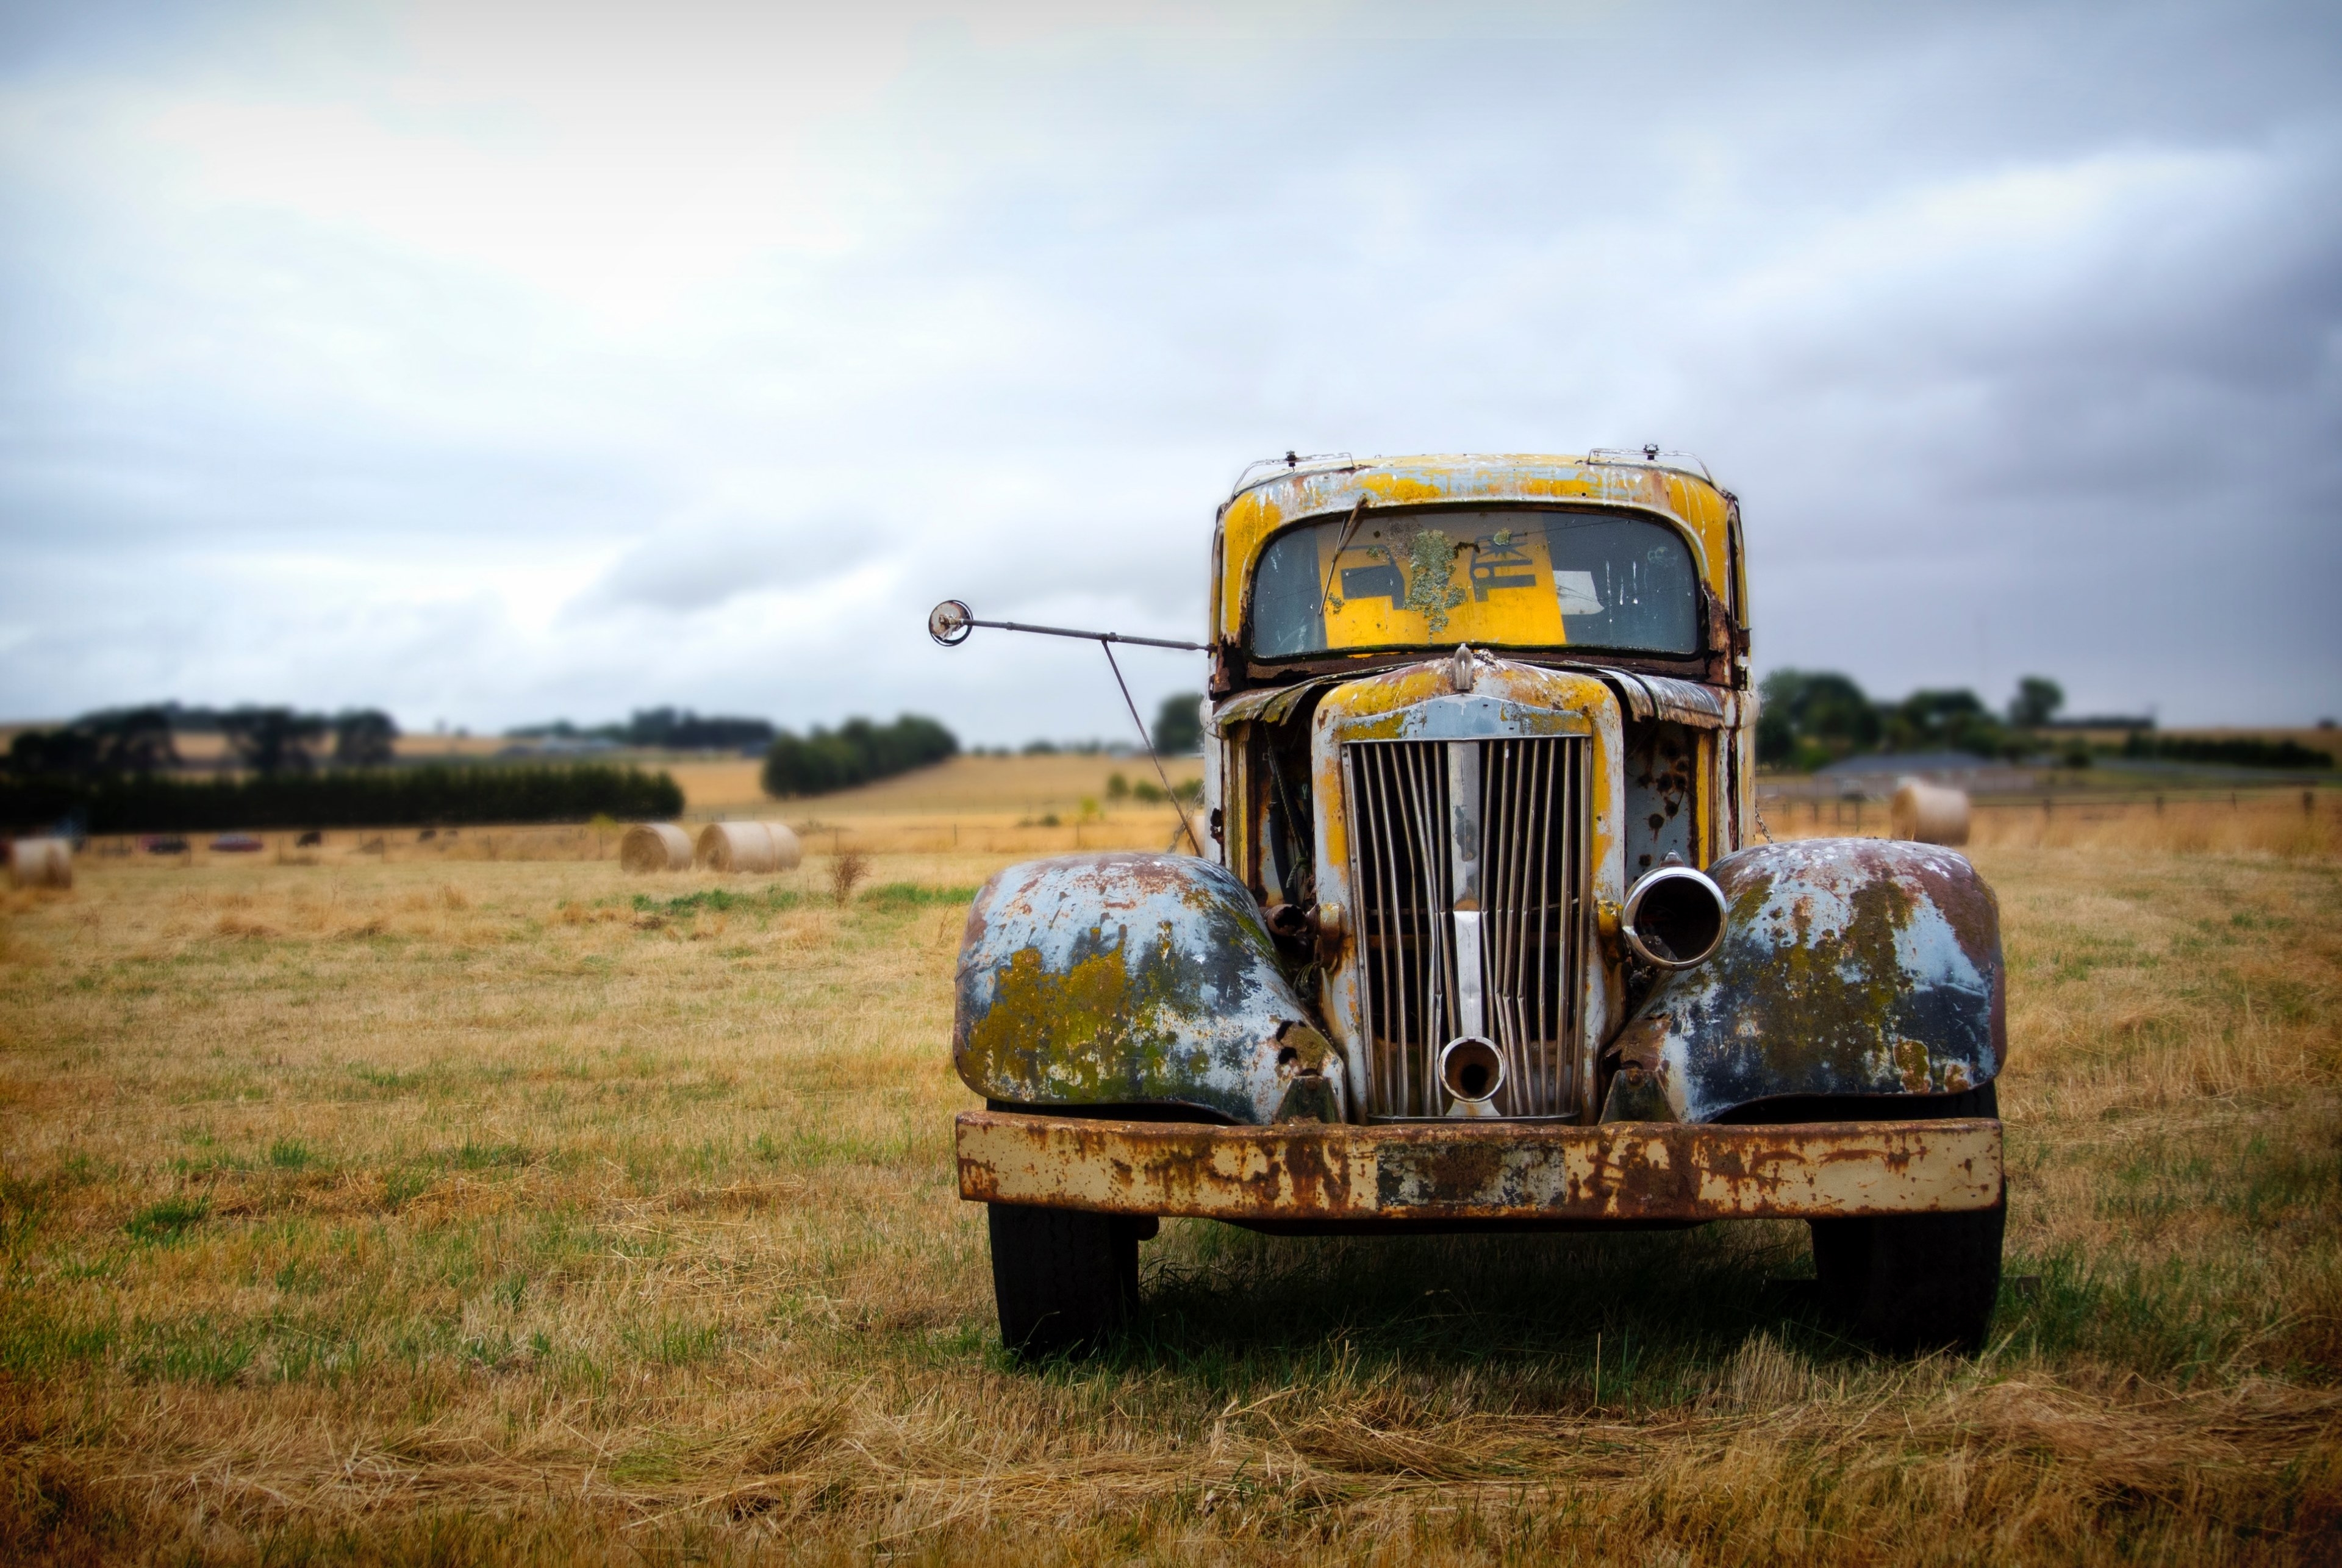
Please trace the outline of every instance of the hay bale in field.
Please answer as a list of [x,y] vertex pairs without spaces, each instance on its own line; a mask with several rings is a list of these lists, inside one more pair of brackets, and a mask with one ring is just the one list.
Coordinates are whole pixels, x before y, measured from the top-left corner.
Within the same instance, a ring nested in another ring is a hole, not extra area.
[[643,873],[687,870],[693,863],[693,845],[690,837],[680,827],[666,822],[631,825],[622,838],[619,858],[623,869],[629,872]]
[[697,861],[701,865],[721,872],[762,873],[787,872],[796,869],[802,861],[802,847],[795,833],[784,824],[757,822],[712,824],[701,831],[697,844]]
[[1952,846],[1964,845],[1969,839],[1971,814],[1969,796],[1961,789],[1933,784],[1908,776],[1901,781],[1892,798],[1890,807],[1893,836],[1897,839]]
[[58,837],[18,838],[11,844],[9,859],[12,886],[20,888],[27,886],[69,888],[73,885],[72,851],[70,842]]

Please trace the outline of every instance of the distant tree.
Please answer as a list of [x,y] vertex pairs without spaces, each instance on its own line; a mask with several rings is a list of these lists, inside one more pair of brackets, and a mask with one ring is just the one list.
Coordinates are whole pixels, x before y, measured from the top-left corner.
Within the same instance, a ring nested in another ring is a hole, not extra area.
[[1199,713],[1202,694],[1190,692],[1174,694],[1162,700],[1151,738],[1157,752],[1171,754],[1193,754],[1201,749],[1202,733]]
[[1762,684],[1757,738],[1759,762],[1769,764],[1811,766],[1877,746],[1885,727],[1878,708],[1851,678],[1837,673],[1782,669],[1767,675]]
[[395,760],[395,742],[399,732],[391,716],[380,710],[347,710],[334,719],[334,762],[340,766],[385,766]]
[[720,749],[732,750],[769,744],[778,733],[771,722],[757,718],[714,715],[701,716],[690,710],[669,706],[636,711],[622,735],[626,744],[639,746],[684,750]]
[[2028,675],[2021,678],[2008,706],[2008,721],[2011,726],[2022,729],[2037,728],[2049,723],[2064,704],[2065,695],[2057,683],[2044,676]]
[[1888,750],[1897,752],[1960,751],[1987,757],[2001,754],[2007,742],[2003,727],[1974,693],[1966,689],[1924,689],[1887,708],[1883,716]]
[[233,751],[253,771],[263,775],[306,771],[315,764],[313,748],[324,737],[328,724],[323,715],[300,714],[289,708],[245,706],[221,714],[220,727]]
[[171,714],[161,705],[148,705],[108,714],[97,727],[100,739],[102,770],[111,773],[149,774],[177,766],[180,761],[175,744]]
[[55,730],[25,730],[15,736],[11,744],[8,761],[9,772],[22,777],[87,775],[95,772],[99,749],[95,736],[78,726],[68,725]]
[[178,764],[169,714],[163,707],[151,705],[134,709],[105,710],[87,714],[55,730],[23,732],[13,740],[5,766],[18,776],[54,776],[92,777],[152,774]]
[[960,750],[956,737],[938,722],[916,715],[904,714],[891,724],[882,725],[865,718],[850,718],[834,733],[818,727],[803,738],[785,730],[777,733],[767,752],[761,779],[765,792],[777,798],[824,794],[888,777],[947,759]]

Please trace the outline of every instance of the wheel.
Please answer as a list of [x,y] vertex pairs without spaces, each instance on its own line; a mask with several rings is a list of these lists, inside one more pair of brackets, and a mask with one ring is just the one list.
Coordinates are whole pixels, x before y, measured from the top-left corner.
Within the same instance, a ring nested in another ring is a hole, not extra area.
[[996,1203],[989,1206],[989,1236],[996,1304],[1003,1341],[1014,1353],[1027,1359],[1094,1348],[1120,1325],[1137,1299],[1137,1245],[1147,1222],[1085,1212]]
[[[1997,1298],[2006,1215],[2006,1199],[1987,1210],[1809,1221],[1821,1304],[1825,1313],[1856,1336],[1898,1353],[1951,1347],[1967,1353],[1983,1348]],[[1899,1114],[1937,1119],[1997,1116],[1997,1094],[1989,1084],[1977,1090],[1897,1109]]]

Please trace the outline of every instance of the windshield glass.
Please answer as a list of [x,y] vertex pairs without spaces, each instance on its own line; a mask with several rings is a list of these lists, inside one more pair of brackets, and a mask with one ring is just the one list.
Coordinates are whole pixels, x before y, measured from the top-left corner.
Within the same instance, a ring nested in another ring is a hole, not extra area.
[[1352,520],[1340,516],[1291,530],[1270,542],[1256,572],[1250,644],[1255,656],[1274,658],[1327,651],[1456,644],[1524,646],[1557,645],[1682,654],[1698,652],[1698,579],[1688,547],[1676,531],[1654,520],[1604,513],[1516,507],[1381,513],[1370,507]]

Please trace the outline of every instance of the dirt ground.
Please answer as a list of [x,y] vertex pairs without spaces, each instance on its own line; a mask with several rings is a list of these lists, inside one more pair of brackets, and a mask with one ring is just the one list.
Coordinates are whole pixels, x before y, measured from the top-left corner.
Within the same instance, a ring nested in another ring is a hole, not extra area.
[[[1811,1315],[1803,1230],[1767,1223],[1643,1235],[1297,1242],[1177,1221],[1145,1249],[1146,1307],[1128,1339],[1098,1361],[1026,1372],[999,1352],[980,1213],[955,1196],[949,1117],[973,1101],[948,1066],[949,972],[969,889],[1033,844],[953,844],[904,780],[898,799],[827,819],[890,824],[853,897],[834,901],[826,845],[788,877],[626,876],[583,829],[236,857],[89,857],[72,893],[10,894],[0,950],[0,1557],[246,1562],[1032,1561],[1726,1563],[2332,1562],[2342,1553],[2342,865],[2334,823],[2295,807],[2000,822],[1972,852],[2002,898],[2012,976],[2010,1276],[1987,1355],[1897,1363],[1838,1341]],[[1016,824],[1042,801],[1010,797],[985,807],[1016,834]],[[1171,819],[1138,814],[1130,838],[1159,836]]]

